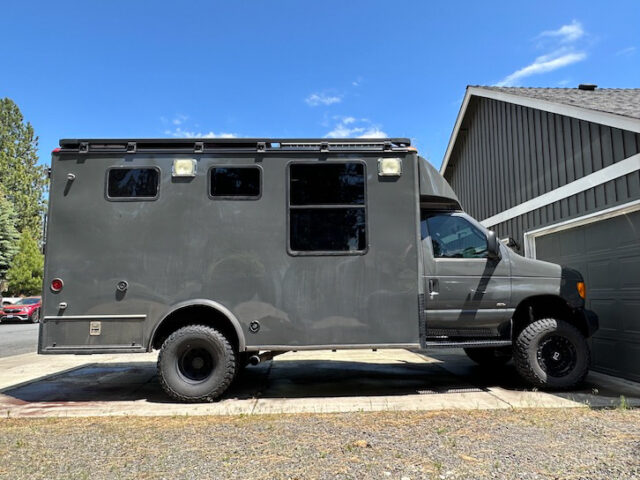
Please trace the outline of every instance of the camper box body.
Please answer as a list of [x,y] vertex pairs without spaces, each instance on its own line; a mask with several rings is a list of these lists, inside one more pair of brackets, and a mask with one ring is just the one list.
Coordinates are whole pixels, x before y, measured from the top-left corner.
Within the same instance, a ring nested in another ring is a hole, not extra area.
[[[332,347],[418,347],[425,329],[420,244],[420,162],[424,162],[404,139],[330,144],[325,141],[237,140],[203,142],[164,140],[63,140],[53,155],[47,228],[43,310],[39,346],[39,353],[93,353],[142,352],[161,347],[163,333],[179,311],[189,310],[192,319],[225,323],[219,327],[235,339],[238,350],[284,350]],[[119,181],[125,180],[129,169],[152,169],[138,190],[147,196],[125,196],[136,190],[117,191]],[[422,166],[422,180],[431,195],[448,186],[433,168]],[[378,171],[384,158],[398,159],[402,167],[399,175],[385,176]],[[225,182],[224,176],[237,173],[250,184],[246,195]],[[193,161],[194,175],[176,176],[175,160]],[[331,242],[329,229],[335,228],[342,244],[322,250]],[[338,193],[337,182],[350,183],[350,199]],[[358,218],[347,225],[334,224],[344,215]],[[63,283],[60,290],[50,287],[54,279]]]

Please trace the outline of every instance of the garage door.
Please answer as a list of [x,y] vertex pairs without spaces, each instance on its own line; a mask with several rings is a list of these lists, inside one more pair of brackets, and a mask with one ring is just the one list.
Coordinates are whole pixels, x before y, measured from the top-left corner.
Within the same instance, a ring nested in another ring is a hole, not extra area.
[[536,238],[536,254],[537,258],[576,268],[584,275],[587,288],[587,307],[595,311],[600,317],[600,329],[592,339],[594,369],[635,380],[640,381],[640,212],[633,212],[582,226],[546,235]]

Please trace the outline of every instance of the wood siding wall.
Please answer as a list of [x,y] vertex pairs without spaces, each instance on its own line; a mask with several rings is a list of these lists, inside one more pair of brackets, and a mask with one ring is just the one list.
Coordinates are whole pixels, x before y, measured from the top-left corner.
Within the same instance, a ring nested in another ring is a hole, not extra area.
[[[475,98],[470,105],[445,175],[462,203],[464,209],[478,220],[482,220],[640,152],[640,134],[487,98]],[[635,172],[492,227],[500,238],[511,236],[520,244],[519,253],[523,253],[523,232],[621,204],[640,198],[640,172]]]

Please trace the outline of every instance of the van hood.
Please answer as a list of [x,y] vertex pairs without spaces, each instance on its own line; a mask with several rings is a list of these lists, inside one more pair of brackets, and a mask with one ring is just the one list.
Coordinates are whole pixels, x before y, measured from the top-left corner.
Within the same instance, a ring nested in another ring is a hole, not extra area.
[[562,269],[560,265],[540,260],[528,258],[519,255],[507,248],[511,264],[511,272],[512,276],[525,277],[535,277],[556,278],[560,279],[562,274]]

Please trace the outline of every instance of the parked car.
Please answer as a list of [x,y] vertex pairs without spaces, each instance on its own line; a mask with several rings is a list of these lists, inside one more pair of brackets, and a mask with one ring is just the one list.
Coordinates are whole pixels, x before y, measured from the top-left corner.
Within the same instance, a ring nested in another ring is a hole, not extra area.
[[9,305],[13,304],[21,299],[21,297],[2,297],[2,306]]
[[16,303],[2,307],[0,318],[0,322],[6,320],[14,320],[29,321],[34,323],[38,323],[40,318],[41,304],[41,297],[27,297],[18,300]]

